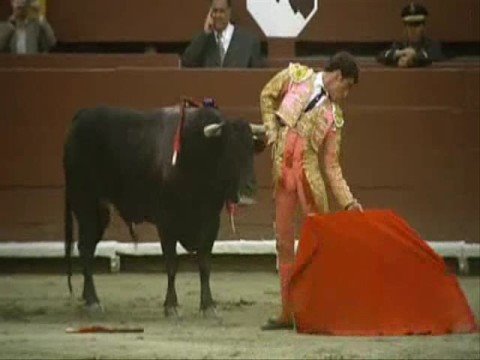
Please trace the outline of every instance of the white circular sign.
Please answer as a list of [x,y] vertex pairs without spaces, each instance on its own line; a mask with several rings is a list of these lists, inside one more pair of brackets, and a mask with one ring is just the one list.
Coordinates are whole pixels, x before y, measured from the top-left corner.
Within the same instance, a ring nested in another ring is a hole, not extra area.
[[[294,6],[295,0],[247,0],[247,9],[267,37],[294,38],[298,36],[316,13],[318,9],[318,0],[311,0],[310,9],[301,11]],[[307,2],[303,1],[304,5]]]

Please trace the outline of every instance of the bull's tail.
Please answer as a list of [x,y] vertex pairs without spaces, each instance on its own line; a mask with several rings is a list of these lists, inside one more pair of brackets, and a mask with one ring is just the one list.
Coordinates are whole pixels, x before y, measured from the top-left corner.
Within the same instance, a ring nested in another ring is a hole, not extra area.
[[137,251],[138,247],[138,236],[136,232],[136,227],[134,222],[128,221],[127,223],[130,235],[133,241],[134,241],[135,251]]
[[67,267],[68,285],[70,295],[73,295],[73,290],[71,281],[72,273],[72,256],[73,234],[73,218],[69,199],[67,190],[65,190],[65,199],[64,220],[65,242],[65,258]]

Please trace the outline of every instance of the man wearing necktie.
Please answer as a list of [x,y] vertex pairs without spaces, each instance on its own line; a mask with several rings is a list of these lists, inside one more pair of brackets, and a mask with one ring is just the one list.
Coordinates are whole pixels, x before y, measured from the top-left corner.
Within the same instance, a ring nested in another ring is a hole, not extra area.
[[331,58],[323,71],[316,73],[311,69],[299,64],[291,64],[272,78],[262,90],[260,98],[260,105],[268,142],[273,148],[273,172],[276,215],[275,221],[279,270],[282,302],[282,310],[280,316],[267,322],[261,329],[270,330],[292,328],[291,307],[288,297],[288,287],[294,263],[295,215],[297,204],[301,205],[304,214],[329,212],[324,180],[320,169],[319,159],[323,160],[328,182],[337,201],[342,209],[362,211],[362,207],[352,194],[343,176],[338,158],[340,149],[341,131],[344,122],[342,111],[338,103],[346,98],[352,86],[358,82],[358,67],[353,57],[345,52],[340,52]]
[[252,68],[263,67],[264,63],[261,54],[260,42],[258,38],[246,30],[231,22],[231,0],[211,0],[210,8],[205,21],[203,31],[194,38],[186,49],[182,56],[182,67],[207,67]]

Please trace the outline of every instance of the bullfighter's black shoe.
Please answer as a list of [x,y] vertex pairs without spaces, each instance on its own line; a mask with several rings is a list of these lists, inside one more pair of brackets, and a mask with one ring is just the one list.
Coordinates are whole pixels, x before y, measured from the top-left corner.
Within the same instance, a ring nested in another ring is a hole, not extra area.
[[275,319],[272,318],[268,319],[267,323],[262,326],[261,330],[265,331],[274,330],[290,330],[294,329],[294,326],[292,322],[284,322],[278,319]]

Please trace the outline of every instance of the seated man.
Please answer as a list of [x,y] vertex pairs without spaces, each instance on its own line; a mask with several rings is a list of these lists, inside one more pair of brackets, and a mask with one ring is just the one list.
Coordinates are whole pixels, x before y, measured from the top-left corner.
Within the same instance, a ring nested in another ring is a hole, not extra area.
[[377,60],[381,63],[386,65],[402,67],[417,67],[430,65],[432,62],[442,60],[443,56],[440,43],[430,39],[425,36],[425,24],[428,13],[427,9],[423,6],[413,2],[403,8],[401,15],[405,28],[405,41],[401,43],[394,42],[390,48],[382,52],[377,56]]
[[56,43],[56,38],[51,27],[45,18],[41,13],[38,0],[12,0],[12,5],[13,13],[10,17],[8,22],[1,27],[0,46],[0,52],[9,52],[13,54],[32,54],[48,52]]
[[204,31],[194,38],[183,54],[182,59],[182,66],[187,67],[221,67],[238,68],[261,67],[264,65],[261,57],[260,42],[255,36],[230,22],[231,16],[231,0],[212,0],[210,9],[207,15],[204,26]]

